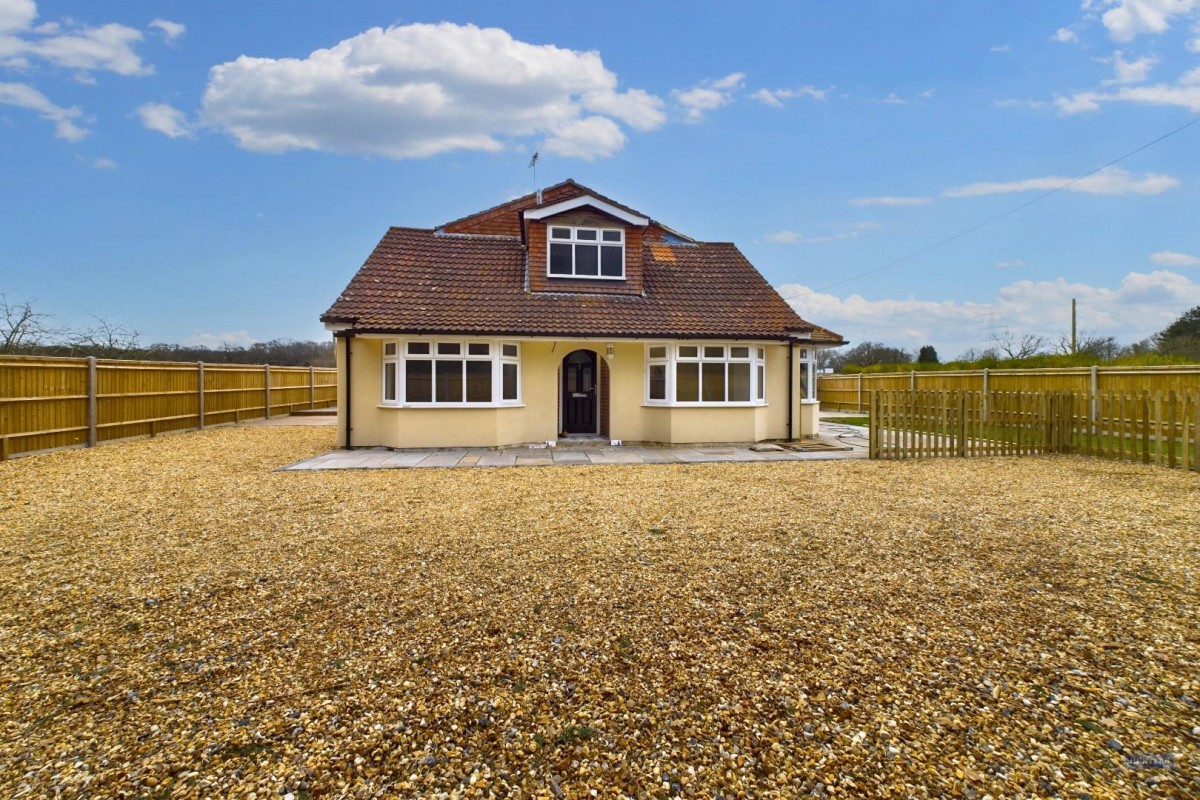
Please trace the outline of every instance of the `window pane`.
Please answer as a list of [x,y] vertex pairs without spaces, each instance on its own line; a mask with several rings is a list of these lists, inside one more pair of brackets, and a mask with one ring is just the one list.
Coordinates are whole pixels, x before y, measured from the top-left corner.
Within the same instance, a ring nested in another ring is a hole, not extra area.
[[649,348],[649,358],[654,359],[666,359],[666,346],[653,346]]
[[666,400],[666,364],[652,364],[649,368],[649,399],[654,400]]
[[451,343],[437,343],[437,351],[438,355],[459,355],[461,352],[461,345],[456,342]]
[[694,358],[698,357],[698,346],[680,346],[678,349],[678,356],[681,358]]
[[460,403],[463,399],[463,362],[458,360],[451,361],[436,361],[436,388],[435,397],[437,403]]
[[706,402],[721,402],[726,399],[725,390],[725,363],[702,363],[702,400]]
[[407,360],[405,370],[406,392],[406,402],[415,403],[431,402],[433,398],[432,393],[432,361],[420,360]]
[[761,365],[757,365],[757,399],[761,401],[765,399],[765,367]]
[[604,230],[602,233],[603,241],[608,242],[622,242],[623,238],[623,232],[619,230]]
[[733,402],[750,402],[750,363],[729,363],[728,368],[728,401]]
[[584,245],[580,244],[575,246],[575,274],[578,276],[594,276],[598,274],[598,253],[599,247],[594,245]]
[[749,359],[749,347],[730,347],[730,358],[735,358]]
[[601,247],[601,275],[608,277],[621,277],[623,274],[623,253],[621,248],[617,247]]
[[492,402],[492,361],[467,361],[466,366],[466,402]]
[[551,238],[558,239],[571,239],[571,233],[569,228],[555,227],[551,229]]
[[704,358],[724,358],[725,354],[725,348],[720,346],[705,346],[703,349]]
[[407,352],[411,355],[428,355],[430,352],[430,344],[427,342],[410,342],[407,346]]
[[765,357],[765,352],[763,348],[757,348],[757,358],[762,361]]
[[396,400],[396,388],[397,366],[396,362],[388,362],[384,364],[383,383],[383,398],[385,401],[392,402]]
[[572,245],[553,243],[550,246],[550,265],[549,270],[551,275],[568,275],[572,274]]
[[510,357],[514,358],[518,356],[518,346],[514,344],[502,344],[502,353],[504,357]]
[[576,239],[583,241],[596,241],[598,232],[593,229],[585,229],[581,228],[576,230]]
[[695,402],[699,400],[699,363],[678,363],[676,367],[676,402]]
[[395,356],[397,353],[397,346],[395,342],[388,342],[384,344],[384,356]]
[[506,363],[502,365],[502,400],[518,400],[518,368],[516,364]]
[[490,345],[487,343],[468,343],[468,355],[477,356],[486,356],[490,354]]

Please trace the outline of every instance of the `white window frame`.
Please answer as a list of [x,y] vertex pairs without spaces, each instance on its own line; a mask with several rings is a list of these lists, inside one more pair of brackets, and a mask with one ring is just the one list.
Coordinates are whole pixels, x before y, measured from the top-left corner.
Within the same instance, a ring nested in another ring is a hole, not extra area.
[[[382,345],[383,353],[381,406],[400,408],[484,408],[522,406],[521,343],[510,340],[467,338],[422,338],[386,339]],[[465,399],[467,383],[466,362],[488,362],[491,366],[491,398],[487,401],[437,401],[437,373],[436,364],[440,362],[459,361],[462,365],[463,395]],[[432,401],[407,401],[406,366],[409,361],[428,361],[434,364],[431,370]],[[517,366],[516,398],[504,399],[503,394],[504,364]],[[395,399],[388,399],[387,364],[395,364]],[[409,346],[414,343],[428,346],[428,354],[409,354]],[[469,354],[470,345],[488,345],[488,355]],[[458,345],[459,353],[439,353],[439,345]],[[516,355],[510,356],[504,354],[505,346],[516,349]],[[388,355],[388,348],[394,344],[394,355]]]
[[[546,250],[546,274],[549,279],[624,281],[626,277],[625,258],[626,237],[624,228],[607,228],[587,226],[557,225],[548,222],[546,226],[547,245]],[[585,275],[577,274],[576,263],[576,252],[579,245],[597,246],[597,275]],[[571,274],[551,273],[551,249],[554,244],[570,245],[572,255]],[[605,247],[620,250],[621,273],[617,276],[598,274],[602,272],[603,251]],[[578,239],[578,232],[582,230],[596,232],[595,240]],[[554,238],[553,233],[557,229],[570,230],[570,239]],[[620,237],[620,243],[604,240],[604,233],[617,233]]]
[[[683,342],[659,342],[647,343],[645,353],[644,404],[654,406],[685,407],[753,407],[766,405],[766,348],[756,342],[716,341],[687,341]],[[697,364],[697,398],[703,398],[703,365],[717,363],[725,365],[725,392],[728,399],[729,385],[729,364],[749,364],[749,400],[691,400],[681,401],[677,399],[677,372],[679,364]],[[652,398],[650,392],[650,369],[651,365],[664,365],[666,369],[666,387],[665,398]],[[748,355],[744,357],[734,357],[731,348],[746,348]],[[723,349],[720,356],[705,353],[705,347]],[[681,354],[681,348],[696,348],[696,356]],[[652,349],[665,348],[665,355],[652,357]]]

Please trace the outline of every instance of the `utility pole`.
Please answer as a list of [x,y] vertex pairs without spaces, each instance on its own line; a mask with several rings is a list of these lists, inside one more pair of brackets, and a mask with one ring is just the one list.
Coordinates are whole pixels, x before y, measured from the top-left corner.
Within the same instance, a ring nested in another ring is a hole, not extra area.
[[1071,308],[1071,351],[1072,355],[1077,354],[1077,337],[1076,314],[1076,299],[1072,297]]

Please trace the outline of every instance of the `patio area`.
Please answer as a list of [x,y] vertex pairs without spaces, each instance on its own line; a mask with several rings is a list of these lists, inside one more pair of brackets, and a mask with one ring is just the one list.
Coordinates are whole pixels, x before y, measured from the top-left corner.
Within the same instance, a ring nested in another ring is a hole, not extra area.
[[[745,444],[660,446],[656,445],[614,446],[603,441],[589,440],[498,449],[474,448],[391,450],[386,448],[369,448],[333,451],[281,468],[285,470],[325,470],[561,466],[629,464],[670,464],[862,459],[867,457],[866,428],[823,422],[819,439],[777,445]],[[332,416],[315,419],[284,417],[256,424],[332,424]]]

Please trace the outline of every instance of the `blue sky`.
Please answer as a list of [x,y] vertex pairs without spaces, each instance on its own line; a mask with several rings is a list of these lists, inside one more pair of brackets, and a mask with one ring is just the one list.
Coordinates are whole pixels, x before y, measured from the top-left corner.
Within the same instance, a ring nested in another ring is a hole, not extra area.
[[734,241],[805,317],[846,335],[910,348],[933,343],[946,358],[1004,335],[1038,334],[1054,342],[1068,330],[1070,298],[1078,298],[1081,330],[1127,342],[1148,336],[1200,301],[1200,123],[1183,130],[1024,209],[925,253],[921,251],[1092,171],[1200,117],[1200,0],[739,3],[611,3],[586,9],[566,3],[88,2],[0,0],[0,293],[81,327],[94,315],[140,330],[142,342],[231,343],[326,336],[318,320],[389,225],[434,226],[532,189],[529,156],[541,152],[537,178],[543,186],[571,177],[701,240]]

